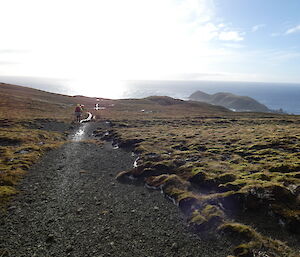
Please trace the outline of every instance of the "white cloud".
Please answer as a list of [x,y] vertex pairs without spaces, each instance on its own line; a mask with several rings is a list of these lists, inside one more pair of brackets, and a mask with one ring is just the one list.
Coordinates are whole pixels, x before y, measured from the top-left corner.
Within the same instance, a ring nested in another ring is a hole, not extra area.
[[226,43],[222,44],[222,45],[229,48],[240,49],[245,48],[245,45],[238,43]]
[[244,39],[244,38],[241,34],[240,32],[236,31],[221,31],[219,34],[218,38],[221,40],[226,41],[243,41]]
[[291,34],[295,33],[300,32],[300,25],[298,25],[294,27],[287,30],[285,34]]
[[240,47],[238,44],[224,47],[224,43],[237,43],[244,40],[244,34],[232,28],[230,23],[222,23],[216,16],[213,0],[112,0],[108,1],[90,0],[50,0],[46,1],[34,0],[12,0],[8,1],[0,1],[0,8],[2,12],[0,19],[0,24],[5,24],[1,30],[0,50],[2,61],[12,65],[1,65],[0,74],[8,76],[25,76],[53,78],[66,78],[72,86],[80,88],[89,85],[97,85],[100,93],[107,88],[113,90],[118,80],[127,79],[159,79],[169,74],[195,73],[216,74],[222,71],[222,65],[240,53],[234,49]]
[[175,6],[176,11],[176,15],[182,19],[188,22],[195,22],[199,24],[203,23],[208,22],[213,18],[214,14],[214,7],[213,0],[175,0],[177,1],[173,1],[177,4]]
[[254,26],[253,26],[251,30],[253,31],[251,32],[255,32],[258,31],[258,30],[263,28],[267,26],[264,24],[259,24]]

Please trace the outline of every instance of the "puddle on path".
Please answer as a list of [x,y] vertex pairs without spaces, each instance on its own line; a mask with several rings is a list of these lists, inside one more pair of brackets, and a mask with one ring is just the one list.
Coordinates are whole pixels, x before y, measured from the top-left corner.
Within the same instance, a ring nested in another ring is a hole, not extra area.
[[86,133],[86,129],[88,125],[86,122],[85,124],[81,125],[75,133],[75,134],[71,136],[71,140],[76,142],[80,141],[84,139]]
[[139,157],[134,161],[133,166],[135,168],[139,167],[138,166],[138,163]]

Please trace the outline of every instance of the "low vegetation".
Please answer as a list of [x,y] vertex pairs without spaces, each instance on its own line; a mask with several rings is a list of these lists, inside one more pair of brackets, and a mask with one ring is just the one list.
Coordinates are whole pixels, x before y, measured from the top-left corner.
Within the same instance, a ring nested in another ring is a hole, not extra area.
[[[112,100],[102,99],[96,102],[106,109],[93,112],[98,121],[106,121],[110,126],[108,130],[100,129],[93,132],[99,139],[112,141],[114,145],[132,150],[137,157],[134,168],[119,173],[117,178],[120,182],[143,183],[149,188],[161,190],[167,198],[174,202],[184,214],[190,227],[202,236],[211,234],[217,237],[227,235],[233,240],[233,254],[238,257],[255,256],[296,256],[299,251],[300,215],[300,164],[299,160],[300,134],[299,128],[300,118],[296,116],[256,113],[236,113],[220,107],[198,102],[187,102],[166,97],[150,97],[143,99]],[[9,198],[17,192],[15,186],[31,165],[46,151],[63,143],[66,139],[66,134],[41,127],[41,122],[72,121],[73,109],[77,102],[85,104],[88,111],[93,109],[95,98],[61,96],[31,89],[24,89],[16,86],[0,85],[0,206],[4,204]],[[268,228],[265,224],[272,224]]]
[[[85,111],[91,111],[97,101],[96,98],[91,98],[80,96],[71,96],[56,94],[25,87],[0,83],[0,209],[2,209],[13,195],[17,193],[16,187],[18,183],[30,167],[34,163],[48,150],[57,147],[66,142],[66,134],[74,118],[73,114],[75,106],[79,103],[85,105]],[[106,105],[110,105],[110,100],[98,99]]]
[[233,93],[228,93],[220,92],[212,95],[205,93],[201,91],[195,91],[189,98],[190,100],[199,101],[221,106],[238,111],[243,111],[264,112],[274,112],[266,107],[266,106],[260,103],[254,99],[246,96],[242,96],[231,94]]
[[0,84],[0,208],[2,209],[10,198],[17,193],[16,185],[24,175],[32,164],[36,162],[44,152],[60,145],[67,139],[64,133],[52,131],[50,127],[49,128],[42,126],[48,124],[53,124],[59,120],[71,120],[70,110],[74,100],[70,97],[45,92],[38,90],[12,85]]
[[23,125],[21,123],[7,120],[0,120],[0,186],[0,207],[3,207],[4,205],[11,196],[17,193],[15,187],[19,181],[33,163],[35,163],[42,154],[46,151],[62,144],[66,138],[64,134],[56,132],[43,131],[43,130],[27,128]]
[[[233,249],[235,256],[296,256],[296,250],[292,247],[299,247],[293,240],[286,243],[273,239],[275,235],[265,230],[264,223],[261,219],[253,220],[254,224],[243,224],[243,217],[254,214],[272,222],[273,226],[296,238],[300,232],[300,199],[299,195],[300,175],[299,150],[300,144],[299,117],[285,115],[226,112],[222,109],[216,109],[211,112],[203,106],[196,106],[194,110],[187,112],[190,103],[174,102],[170,103],[168,98],[151,98],[144,100],[141,108],[142,99],[136,102],[132,99],[130,108],[126,108],[126,102],[119,111],[106,117],[110,119],[111,127],[108,131],[99,130],[94,132],[102,139],[112,140],[114,144],[131,149],[137,156],[136,167],[118,174],[117,179],[122,182],[138,182],[145,183],[147,187],[162,190],[165,196],[179,206],[180,210],[185,214],[191,227],[203,234],[234,234],[236,247]],[[152,107],[147,105],[147,101],[152,101]]]

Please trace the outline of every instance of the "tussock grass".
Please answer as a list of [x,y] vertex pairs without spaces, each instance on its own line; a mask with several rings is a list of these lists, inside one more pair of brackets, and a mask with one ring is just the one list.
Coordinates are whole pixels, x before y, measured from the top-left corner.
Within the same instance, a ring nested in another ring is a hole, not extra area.
[[[120,146],[132,149],[139,157],[136,168],[121,173],[116,177],[121,181],[127,181],[133,178],[146,183],[150,186],[161,189],[185,214],[191,226],[208,233],[228,233],[240,239],[233,253],[237,256],[296,256],[295,252],[284,243],[266,236],[247,225],[234,222],[236,212],[247,216],[248,211],[264,211],[265,215],[271,214],[274,226],[278,226],[277,220],[284,224],[286,229],[292,233],[300,233],[299,193],[300,177],[300,132],[299,128],[300,117],[294,116],[257,113],[233,113],[224,108],[201,103],[187,102],[166,97],[150,97],[145,99],[112,100],[102,99],[100,104],[108,109],[93,112],[97,120],[109,120],[112,128],[107,131],[100,129],[94,132],[103,140],[109,139]],[[16,193],[14,186],[32,164],[47,150],[57,146],[64,140],[63,135],[23,126],[29,119],[40,118],[52,118],[72,121],[73,107],[78,103],[85,104],[87,109],[92,111],[96,98],[72,97],[48,93],[42,91],[2,84],[0,84],[0,204]]]
[[65,140],[65,135],[55,132],[51,132],[35,129],[24,128],[21,124],[15,121],[8,127],[0,127],[0,153],[1,151],[0,160],[0,206],[3,206],[11,196],[17,193],[15,187],[19,181],[24,175],[31,165],[37,161],[44,152],[61,145]]
[[[299,193],[300,177],[299,160],[300,132],[298,126],[300,120],[299,116],[247,113],[239,114],[214,110],[214,115],[201,106],[188,112],[185,105],[172,102],[169,106],[165,103],[159,107],[155,106],[147,108],[155,111],[147,113],[139,113],[135,101],[131,99],[126,112],[116,108],[108,117],[111,121],[112,128],[110,132],[111,138],[114,142],[131,148],[139,156],[138,167],[120,174],[117,179],[132,176],[143,181],[151,187],[163,190],[164,194],[173,200],[186,215],[191,226],[212,234],[224,225],[229,224],[236,213],[242,213],[246,216],[248,211],[264,211],[266,215],[271,214],[273,219],[284,223],[286,229],[293,233],[300,233],[295,227],[299,227],[300,222],[299,209]],[[237,223],[239,228],[245,228],[249,233],[249,239],[237,246],[234,252],[236,256],[251,256],[261,251],[276,256],[293,256],[293,251],[284,244],[261,234],[249,226]],[[98,131],[100,136],[106,131]],[[233,234],[240,234],[234,229]],[[278,222],[273,224],[278,227]],[[185,112],[185,117],[181,116]]]
[[[15,187],[19,181],[33,163],[37,161],[44,152],[53,148],[60,146],[66,139],[65,134],[57,132],[42,130],[41,123],[46,123],[59,121],[70,122],[74,119],[74,109],[77,103],[84,104],[87,111],[92,110],[97,99],[80,96],[75,97],[51,93],[30,88],[0,83],[0,207],[4,206],[11,196],[17,193]],[[103,105],[109,105],[112,101],[103,99]]]

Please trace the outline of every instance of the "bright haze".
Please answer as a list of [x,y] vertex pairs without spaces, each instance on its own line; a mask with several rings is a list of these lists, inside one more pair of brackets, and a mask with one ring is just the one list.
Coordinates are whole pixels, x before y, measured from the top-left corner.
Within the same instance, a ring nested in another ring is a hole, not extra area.
[[5,82],[29,85],[51,91],[119,98],[124,89],[122,81],[131,80],[201,80],[283,82],[300,83],[300,20],[299,16],[300,4],[298,0],[177,0],[27,0],[0,1],[1,14],[0,19],[1,29],[0,52],[0,81]]

